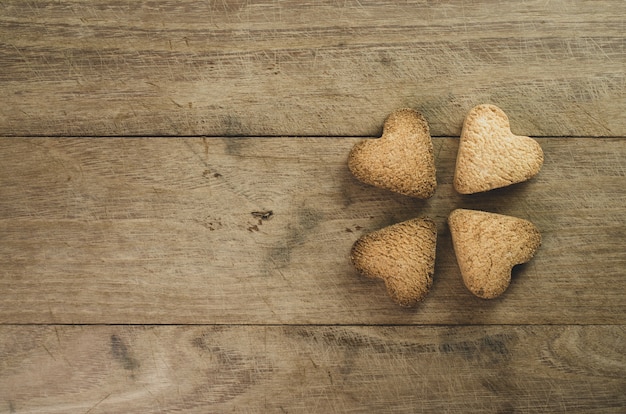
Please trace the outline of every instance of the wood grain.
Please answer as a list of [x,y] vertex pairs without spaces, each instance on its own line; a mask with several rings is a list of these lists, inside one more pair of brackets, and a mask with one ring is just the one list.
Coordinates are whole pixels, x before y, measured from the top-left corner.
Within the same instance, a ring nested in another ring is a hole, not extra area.
[[538,136],[626,136],[626,61],[624,27],[626,4],[621,0],[576,0],[505,2],[494,0],[472,1],[320,1],[303,3],[295,0],[250,2],[241,0],[204,1],[188,0],[135,1],[107,0],[95,3],[76,0],[8,0],[0,2],[0,88],[4,93],[0,106],[0,136],[200,135],[377,136],[385,116],[400,107],[411,106],[424,112],[435,135],[458,135],[463,118],[472,105],[488,102],[501,106],[511,116],[515,133]]
[[[432,200],[415,200],[358,183],[349,173],[346,163],[348,151],[359,139],[306,138],[142,139],[4,139],[0,142],[0,323],[269,324],[620,324],[626,323],[626,251],[624,243],[626,230],[625,139],[540,139],[547,160],[539,175],[527,183],[475,196],[459,196],[451,186],[458,139],[434,138],[439,187]],[[483,209],[528,219],[537,225],[543,235],[543,245],[532,262],[516,268],[511,286],[501,298],[489,302],[473,297],[462,284],[445,221],[450,210],[459,207]],[[349,248],[360,235],[399,221],[423,215],[433,217],[439,229],[434,288],[421,306],[411,310],[401,309],[387,297],[383,284],[357,276],[349,262]]]
[[508,412],[574,412],[619,413],[626,404],[626,356],[623,345],[626,330],[621,326],[372,327],[256,326],[171,327],[83,326],[0,326],[0,363],[0,412],[58,413],[167,412],[300,412],[323,413],[368,412]]
[[[0,2],[0,283],[0,413],[227,412],[450,412],[578,412],[623,413],[626,406],[626,166],[626,3],[621,0],[434,1],[157,0],[84,2],[80,0],[5,0]],[[455,207],[483,209],[532,220],[543,233],[543,245],[532,262],[515,268],[510,289],[496,301],[479,300],[463,288],[445,219]],[[471,106],[482,103],[496,103],[510,115],[513,133],[538,137],[546,156],[542,172],[530,182],[472,197],[455,193],[452,178],[461,123]],[[402,107],[413,107],[427,116],[435,141],[439,187],[432,200],[414,200],[361,184],[351,176],[345,163],[349,149],[362,137],[379,136],[385,116]],[[439,226],[434,287],[424,303],[412,310],[398,308],[388,297],[382,283],[358,276],[349,263],[348,251],[358,236],[399,221],[427,215]]]

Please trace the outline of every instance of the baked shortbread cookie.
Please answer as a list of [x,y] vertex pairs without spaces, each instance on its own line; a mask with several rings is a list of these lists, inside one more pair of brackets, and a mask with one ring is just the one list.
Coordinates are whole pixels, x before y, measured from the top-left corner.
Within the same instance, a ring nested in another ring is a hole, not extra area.
[[392,225],[365,235],[359,238],[354,244],[351,251],[351,260],[356,269],[362,274],[368,277],[384,279],[389,294],[394,301],[400,305],[407,307],[414,306],[426,296],[432,286],[435,262],[436,240],[436,225],[430,218],[417,218]]
[[349,154],[348,163],[349,168],[356,178],[365,183],[409,196],[425,199],[430,197],[434,194],[436,187],[436,180],[433,147],[428,124],[422,115],[413,109],[401,109],[391,114],[385,121],[382,136],[378,139],[363,140],[355,145]]
[[529,221],[514,217],[481,211],[461,209],[456,209],[449,215],[448,222],[457,261],[465,286],[476,296],[487,299],[495,298],[504,292],[510,284],[511,276],[511,271],[514,265],[528,262],[534,255],[541,243],[541,235],[536,226]]
[[515,135],[511,132],[508,117],[501,109],[493,105],[484,104],[477,106],[471,110],[465,119],[461,134],[454,176],[454,187],[460,194],[469,194],[486,191],[525,181],[529,179],[538,173],[543,163],[543,152],[537,141],[528,137]]

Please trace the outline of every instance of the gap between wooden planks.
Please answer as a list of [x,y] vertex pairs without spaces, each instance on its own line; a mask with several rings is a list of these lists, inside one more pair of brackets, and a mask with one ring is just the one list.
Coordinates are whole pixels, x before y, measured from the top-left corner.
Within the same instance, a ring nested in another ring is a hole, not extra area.
[[[451,184],[458,139],[434,138],[439,187],[433,199],[422,201],[400,196],[359,183],[348,173],[346,156],[357,138],[165,139],[28,139],[0,139],[0,320],[4,324],[442,324],[624,324],[626,315],[626,254],[624,249],[626,190],[624,183],[625,139],[539,139],[547,158],[540,174],[526,183],[472,197],[455,193]],[[487,302],[474,297],[462,286],[445,221],[450,210],[459,207],[484,209],[532,220],[543,233],[543,245],[532,262],[516,268],[510,289],[501,298]],[[357,276],[348,261],[350,246],[361,234],[422,214],[434,218],[438,226],[437,265],[433,289],[422,305],[410,310],[398,308],[387,296],[382,283]]]

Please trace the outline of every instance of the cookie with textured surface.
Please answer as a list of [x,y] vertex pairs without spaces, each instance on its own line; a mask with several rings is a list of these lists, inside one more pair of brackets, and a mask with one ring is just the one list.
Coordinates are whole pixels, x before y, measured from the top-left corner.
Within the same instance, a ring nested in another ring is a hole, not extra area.
[[361,181],[374,186],[409,196],[424,199],[431,197],[434,193],[437,185],[436,180],[433,146],[430,134],[428,123],[420,113],[411,109],[401,109],[393,113],[386,119],[381,137],[377,139],[369,139],[358,142],[349,153],[348,166],[353,175]]
[[454,187],[460,194],[469,194],[486,191],[525,181],[536,175],[539,171],[543,163],[543,152],[538,142],[529,137],[516,135],[511,132],[509,120],[506,114],[499,108],[493,105],[484,104],[474,107],[465,118],[460,139],[454,176]]
[[481,211],[461,209],[456,209],[449,215],[448,222],[457,261],[465,286],[476,296],[487,299],[495,298],[503,293],[509,285],[511,280],[511,270],[515,265],[527,262],[533,257],[541,243],[541,235],[536,226],[529,221],[514,217]]
[[411,307],[422,301],[431,288],[433,281],[437,232],[435,223],[430,218],[417,218],[392,225],[365,235],[359,238],[354,244],[351,251],[351,261],[359,273],[372,278],[379,278],[384,280],[389,294],[394,301],[402,306]]

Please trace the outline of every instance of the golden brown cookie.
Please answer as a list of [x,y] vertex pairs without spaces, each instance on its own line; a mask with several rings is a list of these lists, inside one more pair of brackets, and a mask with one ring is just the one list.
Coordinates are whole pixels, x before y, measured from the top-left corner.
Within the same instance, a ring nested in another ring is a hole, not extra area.
[[460,139],[454,176],[454,187],[460,194],[470,194],[507,186],[516,183],[526,181],[538,173],[543,163],[543,152],[537,141],[525,136],[517,136],[512,133],[507,115],[498,107],[486,104],[477,106],[471,110],[465,119]]
[[401,306],[413,306],[424,298],[432,286],[435,260],[436,240],[436,227],[434,222],[427,218],[417,218],[392,225],[365,235],[358,239],[352,247],[351,256],[352,263],[359,272],[367,277],[383,279],[391,298]]
[[425,199],[430,197],[434,194],[436,187],[436,180],[433,147],[428,124],[421,114],[411,109],[401,109],[391,114],[385,122],[382,136],[378,139],[363,140],[355,145],[349,154],[348,163],[349,168],[356,178],[365,183],[409,196]]
[[528,262],[534,255],[541,243],[541,235],[535,225],[528,221],[514,217],[480,211],[461,209],[457,209],[450,214],[448,221],[457,262],[465,285],[476,296],[487,299],[494,298],[503,293],[509,285],[511,278],[511,271],[514,265]]

